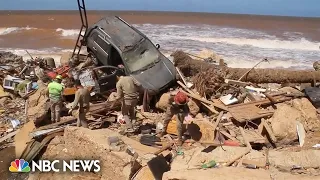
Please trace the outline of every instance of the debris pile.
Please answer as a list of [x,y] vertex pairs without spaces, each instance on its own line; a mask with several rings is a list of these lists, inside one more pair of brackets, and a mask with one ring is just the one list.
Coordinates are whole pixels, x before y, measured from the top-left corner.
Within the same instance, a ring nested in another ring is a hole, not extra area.
[[[10,137],[15,136],[16,157],[29,161],[34,160],[44,147],[49,146],[41,158],[58,159],[68,158],[80,159],[92,158],[101,159],[103,166],[101,172],[94,174],[94,178],[99,179],[114,177],[122,179],[177,179],[186,178],[186,173],[191,175],[186,179],[197,179],[193,176],[201,174],[203,179],[212,179],[212,173],[202,173],[204,169],[213,172],[223,179],[232,176],[230,172],[242,173],[246,176],[262,176],[267,179],[273,176],[289,179],[296,177],[302,179],[307,175],[319,175],[320,162],[319,139],[320,123],[317,104],[320,90],[314,81],[319,81],[320,73],[315,71],[294,71],[279,69],[244,69],[228,68],[224,63],[219,65],[208,63],[208,61],[192,59],[189,55],[181,51],[177,51],[172,56],[180,77],[175,85],[166,92],[156,95],[151,102],[149,112],[144,111],[141,103],[136,108],[136,115],[137,121],[132,123],[137,127],[134,133],[123,131],[124,124],[119,113],[121,102],[117,101],[110,101],[111,95],[105,93],[101,96],[93,96],[87,119],[89,123],[89,129],[74,127],[77,115],[75,111],[72,116],[64,116],[60,122],[50,124],[49,110],[47,99],[43,92],[46,87],[45,83],[38,77],[37,88],[28,97],[27,123]],[[189,114],[185,115],[183,123],[183,145],[179,146],[176,140],[178,134],[177,127],[179,117],[174,115],[167,128],[166,135],[160,138],[156,134],[162,131],[164,114],[170,105],[170,97],[178,92],[182,92],[190,98],[187,104],[190,110]],[[88,74],[99,67],[88,65],[84,62],[76,67],[69,68],[65,74],[82,71],[82,86],[89,86],[92,80]],[[21,109],[19,113],[24,111],[24,101],[18,100],[11,102]],[[71,87],[63,93],[66,97],[75,94]],[[2,113],[8,111],[13,112],[10,103],[5,103],[6,108]],[[60,180],[64,174],[49,174]],[[35,175],[44,178],[46,174],[38,173]],[[303,174],[297,177],[291,174]],[[67,102],[64,109],[69,109]]]
[[[24,63],[21,56],[16,55],[8,52],[0,52],[0,98],[0,136],[7,137],[5,136],[11,137],[13,131],[26,121],[25,108],[25,100],[15,94],[11,91],[10,86],[11,81],[9,81],[8,75],[14,76],[17,75],[22,68]],[[3,141],[1,139],[0,144],[3,144]],[[2,148],[8,146],[4,145]]]

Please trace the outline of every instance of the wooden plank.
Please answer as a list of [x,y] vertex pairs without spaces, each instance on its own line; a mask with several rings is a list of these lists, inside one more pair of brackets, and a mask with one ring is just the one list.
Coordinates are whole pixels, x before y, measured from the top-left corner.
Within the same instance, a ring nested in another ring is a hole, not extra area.
[[72,117],[72,120],[71,118],[67,120],[62,121],[47,125],[39,127],[40,128],[35,129],[35,131],[49,129],[51,129],[58,126],[62,125],[66,123],[70,123],[76,120],[78,118]]
[[0,143],[16,135],[19,131],[20,130],[17,130],[8,134],[3,137],[0,138]]
[[274,134],[271,128],[267,123],[265,120],[265,119],[262,118],[261,122],[269,135],[270,138],[273,143],[276,143],[277,141],[277,139]]
[[177,66],[176,69],[182,80],[185,85],[187,85],[187,81],[186,81],[184,76],[181,71]]
[[230,108],[229,109],[230,114],[232,115],[234,119],[240,122],[244,122],[261,118],[266,117],[273,115],[274,112],[273,111],[263,110],[259,108],[253,104],[249,104],[245,106],[238,106]]
[[246,86],[250,84],[251,83],[239,81],[230,79],[225,79],[225,83],[229,84],[233,84],[241,86]]
[[251,149],[248,148],[246,151],[233,159],[229,160],[225,165],[225,166],[229,166],[233,164],[233,163],[239,159],[240,159],[244,156],[251,152]]
[[[220,105],[207,100],[203,98],[199,95],[194,93],[183,84],[182,82],[178,81],[177,82],[178,84],[183,87],[186,91],[181,90],[183,91],[181,92],[183,92],[187,95],[204,103],[206,103],[213,106],[223,110],[228,111],[226,107]],[[187,91],[189,92],[186,92]]]
[[240,131],[242,135],[247,147],[248,147],[251,151],[252,147],[249,141],[248,140],[248,139],[245,133],[243,128],[242,127],[238,127],[240,128]]
[[191,97],[198,100],[202,102],[213,106],[223,110],[228,111],[228,108],[217,104],[209,101],[202,98],[200,98],[197,96],[193,94],[188,93],[185,91],[181,90],[181,91],[190,97]]
[[220,130],[220,134],[221,133],[228,138],[234,141],[239,141],[227,132],[223,130]]
[[213,128],[213,132],[215,135],[215,131],[219,124],[222,118],[223,114],[223,112],[221,111],[218,116],[217,119],[214,124]]
[[[246,103],[242,103],[233,105],[229,105],[228,108],[238,107],[241,106],[254,105],[256,106],[267,105],[271,104],[271,101],[268,99],[265,99],[257,101],[253,101]],[[278,103],[290,100],[293,98],[289,97],[279,96],[274,96],[276,97],[272,97],[277,101],[278,101]]]
[[131,179],[138,180],[153,180],[155,179],[149,167],[147,166],[142,167],[138,172],[137,170],[137,173],[132,177],[135,177]]
[[244,131],[247,137],[247,140],[251,143],[258,143],[262,144],[266,143],[266,141],[265,137],[262,136],[258,131],[259,130],[248,129],[244,129]]
[[219,112],[212,108],[208,105],[203,103],[204,102],[201,102],[202,104],[203,105],[209,110],[213,113],[216,114],[220,113]]
[[15,136],[14,138],[15,148],[16,158],[18,158],[19,159],[23,152],[26,148],[28,145],[28,141],[29,143],[32,139],[29,135],[29,133],[33,131],[35,128],[34,122],[32,120],[27,123],[23,125],[23,126],[20,130]]
[[45,137],[41,142],[42,143],[35,141],[35,143],[36,145],[32,147],[30,151],[25,153],[25,157],[21,157],[24,159],[29,162],[35,158],[43,148],[45,146],[49,143],[51,139],[52,139],[56,136],[59,135],[63,135],[63,132],[59,132],[57,133],[51,134]]
[[192,139],[198,142],[212,142],[214,139],[214,133],[213,128],[214,128],[212,123],[207,120],[194,120],[193,122],[187,125],[187,129]]
[[262,99],[262,98],[256,95],[255,96],[252,92],[248,92],[250,93],[247,93],[247,97],[252,101],[258,101]]

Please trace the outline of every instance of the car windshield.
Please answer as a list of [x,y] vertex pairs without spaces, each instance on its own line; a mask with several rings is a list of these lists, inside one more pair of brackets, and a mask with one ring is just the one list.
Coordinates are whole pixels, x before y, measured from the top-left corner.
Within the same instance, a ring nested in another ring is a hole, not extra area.
[[140,70],[149,66],[157,62],[159,58],[160,54],[158,50],[153,45],[151,42],[151,41],[144,39],[143,41],[136,45],[136,47],[132,48],[132,49],[125,52],[124,53],[124,58],[130,71],[133,72]]

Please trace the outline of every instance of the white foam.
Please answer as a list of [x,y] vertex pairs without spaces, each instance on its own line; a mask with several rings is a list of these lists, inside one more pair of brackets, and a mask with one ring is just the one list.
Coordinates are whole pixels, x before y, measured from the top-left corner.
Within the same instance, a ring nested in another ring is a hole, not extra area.
[[309,41],[304,38],[302,38],[299,40],[288,41],[286,40],[280,40],[262,39],[258,39],[238,38],[208,38],[188,37],[183,37],[181,38],[192,40],[204,42],[220,43],[224,43],[233,45],[244,46],[251,46],[260,48],[273,49],[277,49],[298,50],[315,51],[319,50],[320,43],[318,42],[313,42]]
[[[63,37],[73,37],[78,36],[80,30],[78,29],[65,29],[60,28],[56,29],[56,32],[60,32]],[[80,32],[83,34],[81,35],[84,35],[84,31]]]
[[[288,69],[286,68],[295,69],[312,69],[312,63],[298,62],[300,61],[290,60],[284,60],[272,59],[268,61],[270,62],[263,62],[259,64],[256,68],[283,68]],[[226,58],[224,59],[228,66],[228,67],[237,68],[251,68],[257,64],[257,63],[262,60],[255,60],[257,61],[251,60],[245,60],[237,58]]]
[[26,27],[4,27],[0,28],[0,35],[4,35],[17,32],[20,31],[27,30],[38,29],[36,28],[28,27],[28,26]]

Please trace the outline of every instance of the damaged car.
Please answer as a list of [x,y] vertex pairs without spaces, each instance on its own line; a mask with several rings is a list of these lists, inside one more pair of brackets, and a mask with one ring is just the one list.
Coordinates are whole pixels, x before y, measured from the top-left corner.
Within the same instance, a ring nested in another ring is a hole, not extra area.
[[[154,45],[148,37],[119,17],[115,16],[108,16],[98,21],[98,22],[88,29],[84,37],[84,44],[86,45],[88,53],[90,54],[93,62],[98,66],[107,66],[101,70],[113,68],[116,71],[118,71],[117,67],[122,66],[125,75],[130,75],[140,82],[144,88],[148,90],[150,94],[155,94],[162,90],[166,89],[171,83],[175,82],[176,76],[176,69],[172,62],[159,51],[160,45]],[[111,73],[109,69],[107,75],[109,76],[100,81],[110,80],[107,87],[101,87],[100,89],[105,91],[109,88],[115,88],[115,83],[113,82],[117,73]]]

